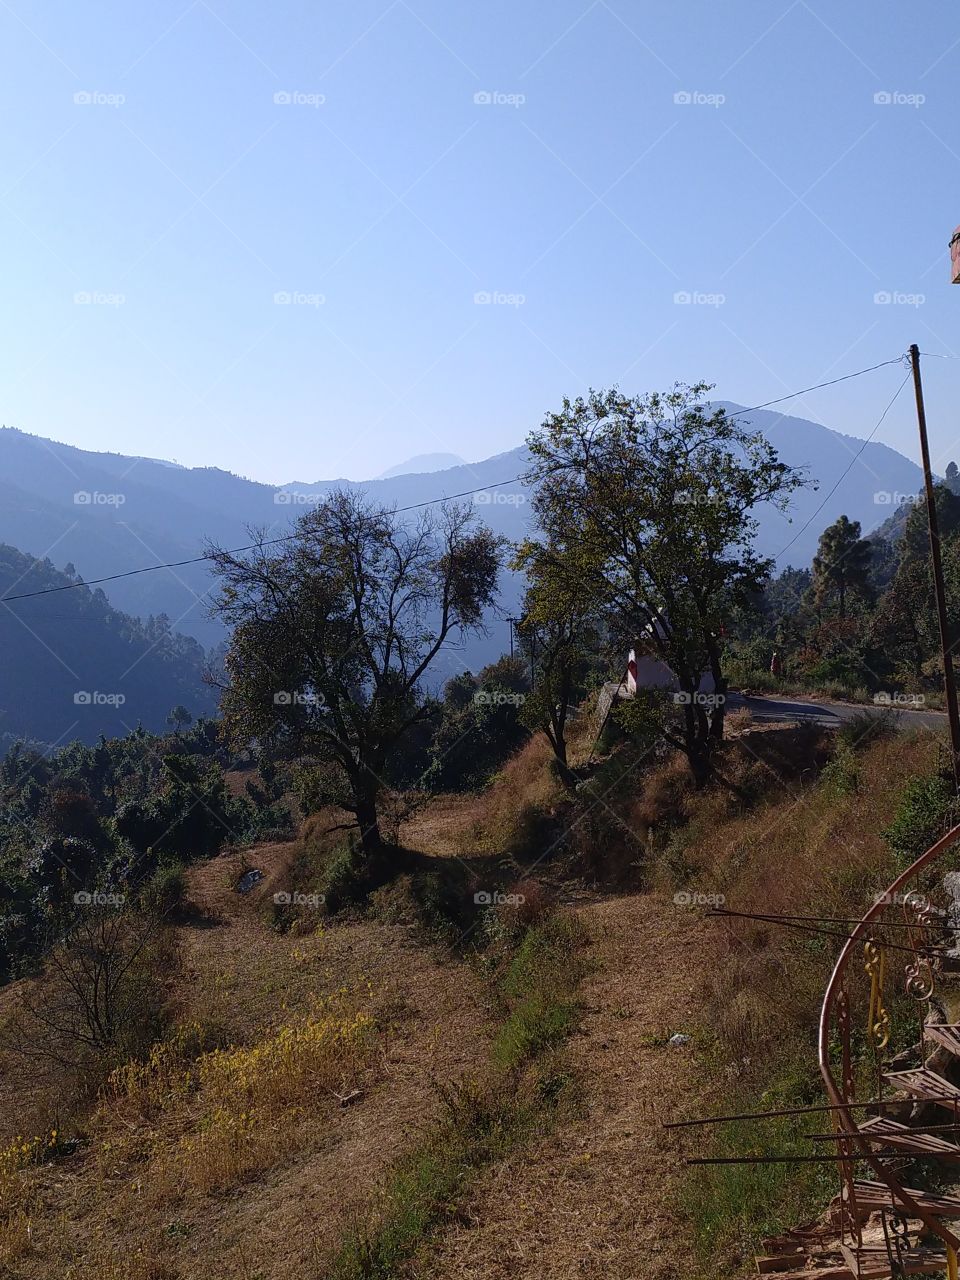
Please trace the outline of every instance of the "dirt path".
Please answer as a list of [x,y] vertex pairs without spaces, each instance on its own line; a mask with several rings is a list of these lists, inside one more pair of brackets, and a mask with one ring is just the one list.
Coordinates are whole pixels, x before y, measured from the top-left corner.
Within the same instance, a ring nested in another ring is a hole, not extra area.
[[696,1069],[693,1048],[666,1045],[666,1036],[693,1027],[707,926],[659,895],[645,894],[591,903],[579,909],[592,937],[598,968],[584,986],[586,1017],[569,1050],[583,1090],[582,1114],[532,1148],[520,1152],[481,1182],[460,1220],[438,1242],[430,1265],[421,1273],[432,1280],[518,1280],[563,1280],[583,1276],[614,1277],[618,1280],[671,1280],[689,1272],[690,1250],[672,1198],[677,1166],[677,1145],[659,1127],[663,1119],[681,1114],[700,1114],[710,1105],[709,1084]]

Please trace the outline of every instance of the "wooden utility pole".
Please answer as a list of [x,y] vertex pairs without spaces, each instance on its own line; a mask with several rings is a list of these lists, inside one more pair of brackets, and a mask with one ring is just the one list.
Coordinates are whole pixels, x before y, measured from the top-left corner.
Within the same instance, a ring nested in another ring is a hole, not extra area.
[[910,355],[915,391],[926,499],[932,565],[944,670],[944,682],[952,749],[954,780],[960,793],[960,722],[945,593],[938,522],[930,460],[920,367],[920,353],[917,344],[911,344]]

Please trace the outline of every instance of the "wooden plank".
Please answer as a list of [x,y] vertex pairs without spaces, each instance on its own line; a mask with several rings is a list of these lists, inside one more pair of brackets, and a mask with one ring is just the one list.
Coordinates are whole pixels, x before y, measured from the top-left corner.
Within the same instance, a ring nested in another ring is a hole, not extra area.
[[960,1146],[917,1129],[913,1129],[892,1120],[885,1116],[876,1116],[868,1119],[860,1124],[859,1129],[862,1135],[870,1141],[883,1142],[886,1146],[916,1154],[934,1156],[944,1159],[960,1159]]
[[765,1257],[755,1257],[758,1273],[763,1274],[780,1273],[793,1270],[798,1265],[806,1265],[807,1255],[805,1251],[799,1250],[792,1253],[783,1253]]
[[924,1026],[924,1035],[926,1039],[931,1040],[946,1048],[960,1058],[960,1025],[954,1024],[935,1024],[931,1023]]
[[[854,1192],[857,1204],[869,1209],[901,1207],[900,1202],[895,1201],[891,1189],[883,1183],[859,1180],[854,1183]],[[921,1208],[943,1218],[960,1218],[960,1198],[949,1196],[942,1196],[909,1188],[904,1188],[905,1193]]]
[[897,1072],[884,1073],[884,1079],[894,1087],[910,1094],[922,1100],[951,1105],[960,1104],[960,1089],[935,1072],[925,1068]]
[[826,1263],[811,1269],[807,1267],[799,1271],[793,1271],[779,1274],[788,1276],[790,1280],[856,1280],[855,1273],[846,1265],[842,1263]]
[[[857,1280],[892,1280],[892,1263],[886,1248],[863,1247],[855,1251],[841,1241],[840,1249],[845,1261]],[[944,1273],[947,1265],[945,1252],[928,1249],[923,1249],[904,1253],[903,1268],[905,1275],[923,1275]]]

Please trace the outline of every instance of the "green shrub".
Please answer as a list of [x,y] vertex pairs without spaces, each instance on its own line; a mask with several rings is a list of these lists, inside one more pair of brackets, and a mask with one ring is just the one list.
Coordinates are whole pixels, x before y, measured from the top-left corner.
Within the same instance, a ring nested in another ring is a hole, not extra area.
[[578,953],[583,931],[574,917],[552,915],[528,931],[512,959],[500,984],[510,1011],[493,1045],[493,1059],[503,1069],[514,1069],[559,1043],[570,1033],[577,1020],[577,1007],[573,997],[585,969]]
[[183,866],[178,863],[162,864],[153,876],[140,890],[139,899],[141,906],[146,910],[158,916],[174,916],[183,912],[187,904],[187,882]]
[[857,763],[852,744],[842,737],[838,742],[834,757],[823,769],[821,775],[821,785],[832,796],[854,794],[858,790],[860,778]]
[[899,729],[899,717],[895,711],[887,710],[876,712],[866,710],[853,716],[842,724],[837,733],[837,742],[851,749],[863,750],[881,740],[895,736]]
[[931,775],[913,777],[907,783],[901,796],[900,803],[892,821],[882,833],[903,866],[909,865],[946,832],[958,819],[960,808],[952,781],[938,772]]
[[511,1005],[511,1013],[494,1046],[492,1068],[478,1080],[466,1078],[441,1092],[445,1106],[441,1118],[418,1146],[402,1159],[384,1189],[380,1208],[370,1223],[349,1231],[323,1273],[330,1280],[383,1280],[421,1273],[409,1265],[433,1232],[460,1210],[464,1194],[481,1170],[504,1160],[523,1140],[547,1131],[568,1089],[571,1076],[556,1053],[545,1053],[573,1030],[576,1017],[575,992],[586,967],[579,954],[583,943],[583,927],[572,917],[551,916],[529,930],[501,976],[500,989]]
[[365,902],[373,885],[369,868],[356,841],[352,839],[341,844],[328,859],[321,874],[321,891],[325,894],[327,909],[333,913],[350,906],[360,905]]

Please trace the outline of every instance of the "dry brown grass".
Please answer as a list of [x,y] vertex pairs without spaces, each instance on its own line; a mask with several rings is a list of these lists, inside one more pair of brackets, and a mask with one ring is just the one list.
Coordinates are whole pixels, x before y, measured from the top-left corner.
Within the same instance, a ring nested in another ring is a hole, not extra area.
[[[846,794],[825,785],[800,785],[799,777],[784,779],[755,810],[712,821],[709,810],[701,812],[669,853],[669,866],[660,863],[660,883],[706,895],[719,895],[730,909],[757,914],[808,914],[843,918],[873,898],[891,878],[894,858],[880,833],[893,817],[904,782],[913,774],[929,772],[937,763],[937,744],[929,735],[892,737],[873,744],[858,761],[858,788]],[[817,1015],[825,979],[826,957],[788,930],[760,922],[727,920],[715,930],[714,962],[707,995],[719,1034],[736,1061],[763,1062],[771,1044],[806,1035]]]
[[577,913],[592,939],[593,968],[583,987],[584,1022],[568,1046],[568,1065],[583,1096],[564,1122],[484,1175],[463,1211],[424,1254],[423,1264],[411,1273],[424,1280],[654,1280],[670,1280],[690,1274],[690,1243],[672,1194],[680,1171],[674,1143],[661,1129],[659,1120],[682,1114],[711,1112],[716,1080],[699,1070],[693,1046],[678,1050],[665,1044],[671,1032],[692,1030],[698,1015],[708,927],[691,912],[677,913],[658,895],[649,893],[581,903]]
[[[249,861],[265,870],[265,879],[250,896],[235,894],[236,859],[223,856],[189,871],[190,893],[207,913],[177,926],[184,969],[172,994],[182,1030],[144,1063],[117,1074],[95,1113],[76,1118],[85,1139],[75,1153],[0,1173],[0,1274],[6,1280],[103,1280],[315,1280],[320,1258],[352,1217],[365,1211],[374,1187],[441,1107],[434,1084],[454,1081],[485,1054],[491,1018],[479,976],[419,945],[406,928],[369,921],[330,923],[299,936],[275,933],[269,926],[268,898],[288,873],[289,844],[250,850]],[[58,1083],[53,1077],[25,1094],[22,1072],[0,1068],[0,1098],[10,1132],[41,1133],[40,1122],[57,1115]]]
[[401,827],[401,838],[406,847],[442,856],[453,854],[519,854],[521,859],[531,852],[537,857],[539,844],[544,842],[539,827],[554,814],[563,798],[562,791],[550,768],[552,753],[544,735],[536,734],[501,769],[484,792],[466,795],[439,795]]
[[725,733],[732,737],[738,736],[745,731],[753,727],[753,715],[748,707],[740,707],[727,713],[725,717]]

